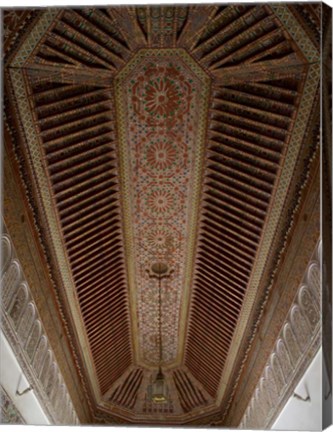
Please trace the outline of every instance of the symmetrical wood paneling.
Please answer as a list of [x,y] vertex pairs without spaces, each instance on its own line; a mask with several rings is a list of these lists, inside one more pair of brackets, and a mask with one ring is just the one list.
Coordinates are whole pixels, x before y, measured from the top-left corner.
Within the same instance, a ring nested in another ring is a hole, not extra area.
[[191,308],[191,315],[186,350],[185,363],[196,378],[202,382],[209,393],[214,397],[219,386],[219,381],[228,353],[238,319],[264,225],[283,154],[292,126],[299,88],[299,80],[295,78],[278,81],[214,88],[212,108],[210,114],[209,142],[202,211],[199,242]]
[[220,6],[217,11],[214,17],[207,26],[201,27],[196,43],[191,46],[193,55],[200,61],[200,63],[213,70],[222,68],[224,69],[240,64],[245,65],[260,61],[273,60],[279,59],[293,52],[291,45],[286,38],[285,32],[281,27],[273,13],[264,6],[244,5],[231,6]]
[[208,400],[200,389],[195,385],[193,381],[185,371],[178,369],[173,373],[173,377],[178,394],[181,406],[185,413],[189,412],[195,408],[202,406],[207,404]]
[[[154,6],[68,9],[43,14],[30,41],[29,35],[9,53],[8,76],[13,81],[9,86],[18,97],[20,106],[26,96],[41,150],[38,156],[44,165],[66,255],[70,264],[71,273],[100,393],[110,395],[110,405],[140,415],[179,415],[172,400],[165,411],[147,408],[145,412],[134,412],[147,372],[135,363],[131,337],[129,303],[124,250],[124,228],[119,185],[119,127],[115,113],[115,78],[142,48],[185,50],[210,79],[210,104],[207,112],[206,145],[200,149],[205,152],[199,233],[191,282],[189,308],[184,306],[180,322],[188,322],[184,346],[178,347],[180,354],[179,370],[169,371],[182,414],[186,415],[210,404],[217,394],[240,315],[277,187],[294,127],[315,48],[299,42],[304,36],[304,28],[287,29],[282,23],[286,14],[285,22],[297,23],[296,16],[304,23],[309,15],[315,20],[316,8],[309,6],[303,11],[280,7],[279,11],[265,5]],[[31,125],[20,111],[23,136],[31,135]],[[22,18],[18,17],[9,25],[17,30]],[[312,28],[310,38],[316,46],[316,32]],[[166,94],[155,103],[164,103]]]
[[127,408],[132,409],[134,408],[137,399],[137,395],[141,385],[143,377],[143,369],[137,368],[130,372],[126,378],[123,383],[119,384],[112,393],[109,399],[112,402],[117,405],[120,405]]
[[86,8],[73,10],[69,9],[64,11],[49,32],[40,48],[36,54],[34,59],[36,63],[48,65],[54,65],[54,63],[65,65],[70,65],[77,67],[103,69],[112,71],[124,64],[130,55],[130,50],[127,42],[125,41],[115,20],[105,9],[97,9]]
[[86,329],[102,394],[108,390],[114,381],[120,377],[132,361],[130,339],[128,305],[124,265],[118,198],[118,183],[116,167],[115,140],[115,121],[113,111],[111,89],[77,84],[57,84],[36,80],[34,73],[31,77],[32,96],[42,144],[55,202],[61,224],[64,241],[71,267],[83,319]]

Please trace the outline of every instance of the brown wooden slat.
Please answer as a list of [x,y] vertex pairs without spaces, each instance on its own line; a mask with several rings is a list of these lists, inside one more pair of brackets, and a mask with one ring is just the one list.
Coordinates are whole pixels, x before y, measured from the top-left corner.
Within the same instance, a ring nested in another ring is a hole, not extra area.
[[246,82],[258,82],[282,79],[300,75],[306,72],[306,68],[304,64],[298,60],[297,56],[294,53],[281,60],[270,60],[254,63],[249,63],[245,65],[231,67],[227,68],[217,69],[212,72],[213,74],[215,83],[221,86],[235,85],[236,84]]

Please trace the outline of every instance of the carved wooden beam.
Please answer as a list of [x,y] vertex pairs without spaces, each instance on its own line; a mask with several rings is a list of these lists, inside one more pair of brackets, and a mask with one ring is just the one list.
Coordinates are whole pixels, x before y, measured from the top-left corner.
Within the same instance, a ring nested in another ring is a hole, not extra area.
[[212,72],[216,85],[225,86],[248,82],[256,82],[276,80],[287,78],[305,73],[307,69],[307,65],[299,61],[299,60],[296,54],[291,54],[280,60],[276,60],[264,61],[251,64],[244,64],[237,66],[225,68]]
[[204,6],[200,5],[190,5],[189,8],[189,13],[184,27],[177,40],[177,45],[188,48],[193,47],[199,39],[206,26],[210,21],[216,12],[217,10],[217,5]]
[[110,72],[102,70],[90,68],[78,68],[69,66],[65,66],[30,63],[25,69],[30,77],[36,81],[41,82],[49,82],[84,85],[93,85],[99,87],[110,87],[112,83],[112,75]]
[[136,12],[134,7],[120,7],[118,8],[107,9],[109,16],[117,22],[123,35],[126,36],[126,40],[131,48],[135,50],[136,49],[144,47],[148,44],[145,36],[140,26],[136,17]]

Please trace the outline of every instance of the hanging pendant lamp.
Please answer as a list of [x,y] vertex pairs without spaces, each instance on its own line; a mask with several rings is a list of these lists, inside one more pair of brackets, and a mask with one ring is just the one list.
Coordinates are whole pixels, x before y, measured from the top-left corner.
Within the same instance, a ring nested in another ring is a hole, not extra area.
[[149,273],[150,277],[156,278],[158,279],[159,299],[158,328],[159,326],[159,365],[157,374],[155,379],[152,385],[152,390],[151,397],[153,403],[159,404],[168,403],[168,390],[164,374],[163,374],[161,366],[163,359],[162,335],[161,324],[162,303],[161,300],[161,283],[163,278],[170,277],[170,272],[167,264],[159,262],[154,264],[153,264]]

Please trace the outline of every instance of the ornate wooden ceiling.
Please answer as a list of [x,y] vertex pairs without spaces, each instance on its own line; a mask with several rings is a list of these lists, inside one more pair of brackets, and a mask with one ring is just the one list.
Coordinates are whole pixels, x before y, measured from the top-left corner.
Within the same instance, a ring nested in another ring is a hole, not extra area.
[[198,211],[206,134],[206,122],[209,97],[209,77],[191,58],[184,50],[176,49],[153,50],[140,50],[115,79],[121,185],[121,198],[123,209],[126,260],[128,264],[128,271],[133,315],[137,317],[138,335],[136,347],[138,360],[148,365],[157,365],[159,360],[158,325],[158,294],[156,279],[150,279],[147,271],[154,262],[166,262],[173,275],[163,282],[162,303],[162,318],[163,360],[165,364],[174,363],[178,356],[178,333],[179,323],[183,318],[180,314],[180,308],[189,289],[188,285],[191,277],[198,222]]
[[[241,351],[247,347],[247,330],[259,324],[252,312],[262,304],[261,287],[267,262],[282,251],[270,249],[283,235],[296,206],[291,199],[295,190],[292,185],[303,175],[301,162],[309,156],[309,149],[302,150],[306,127],[313,118],[312,110],[318,95],[319,73],[319,47],[313,28],[304,29],[304,14],[287,5],[215,5],[178,7],[167,6],[61,9],[8,13],[5,52],[6,113],[10,127],[19,133],[15,149],[18,156],[31,203],[40,222],[40,240],[45,247],[66,323],[69,327],[82,378],[88,389],[95,416],[126,421],[183,423],[216,411],[234,386],[233,371]],[[173,269],[172,277],[164,284],[162,325],[163,359],[171,397],[170,404],[158,408],[149,401],[148,389],[158,364],[157,288],[146,272],[152,263],[163,260]],[[317,8],[304,6],[308,15],[316,20]]]

